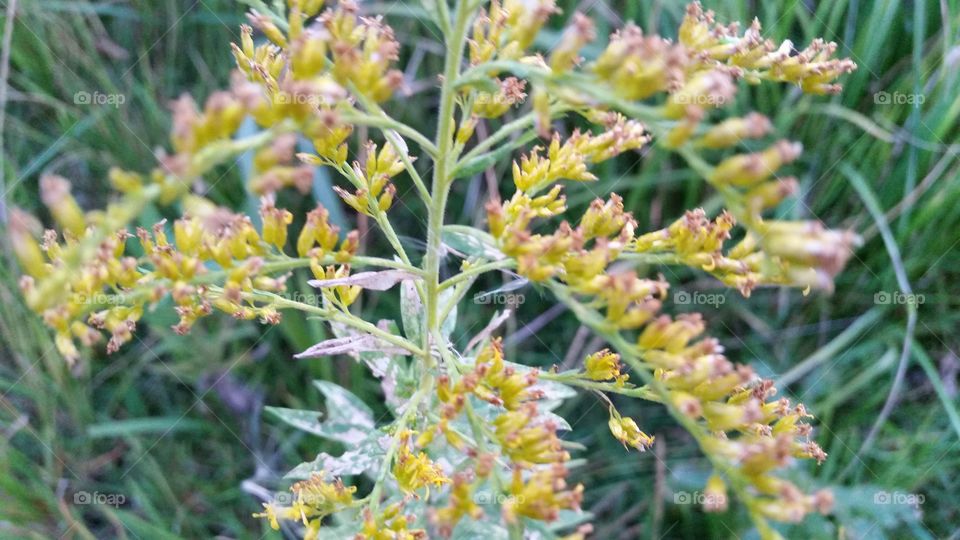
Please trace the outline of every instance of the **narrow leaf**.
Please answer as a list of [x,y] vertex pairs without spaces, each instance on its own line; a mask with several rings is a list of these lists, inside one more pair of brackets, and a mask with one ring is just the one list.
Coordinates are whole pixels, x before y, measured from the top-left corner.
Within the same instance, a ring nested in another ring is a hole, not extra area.
[[400,282],[408,280],[416,279],[416,275],[407,271],[399,270],[385,270],[387,271],[367,272],[363,272],[340,278],[321,280],[311,280],[307,283],[313,287],[324,288],[339,286],[358,286],[362,288],[370,290],[383,291],[388,290]]

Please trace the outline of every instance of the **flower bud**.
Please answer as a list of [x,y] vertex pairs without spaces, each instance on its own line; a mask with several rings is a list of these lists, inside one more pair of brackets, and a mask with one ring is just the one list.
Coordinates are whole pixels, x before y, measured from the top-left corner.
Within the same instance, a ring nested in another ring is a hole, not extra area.
[[750,113],[744,118],[730,118],[710,128],[698,142],[701,146],[713,149],[726,148],[739,144],[742,140],[760,138],[767,134],[771,128],[771,123],[766,117],[757,113]]
[[39,229],[39,225],[33,217],[18,209],[14,208],[10,211],[8,230],[11,248],[16,256],[21,268],[26,274],[35,278],[39,278],[48,274],[45,258],[38,243],[32,233],[31,229]]
[[799,143],[791,143],[782,139],[771,147],[759,153],[738,155],[728,158],[715,167],[710,176],[710,181],[716,185],[732,185],[740,187],[748,187],[753,186],[769,178],[782,166],[793,161],[800,155],[802,147]]
[[70,192],[70,183],[65,178],[54,175],[44,175],[40,180],[41,199],[48,208],[56,221],[63,229],[76,237],[82,236],[86,227],[86,220],[84,214]]

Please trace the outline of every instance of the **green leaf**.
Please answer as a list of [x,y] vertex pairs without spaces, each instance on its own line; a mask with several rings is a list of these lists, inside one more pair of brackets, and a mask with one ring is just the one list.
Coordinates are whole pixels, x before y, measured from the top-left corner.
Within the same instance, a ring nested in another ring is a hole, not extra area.
[[506,258],[493,244],[492,238],[485,232],[469,227],[457,227],[455,231],[446,227],[441,234],[441,238],[444,245],[462,254],[468,258],[476,258],[488,260],[498,260]]
[[[458,313],[458,309],[455,304],[449,313],[449,314],[441,323],[440,330],[441,336],[448,341],[456,327]],[[453,299],[456,292],[455,288],[449,288],[440,292],[439,297],[439,306],[445,306]]]
[[178,416],[170,416],[166,417],[138,418],[114,421],[91,425],[87,427],[87,435],[91,438],[121,437],[147,433],[159,433],[164,434],[182,431],[199,431],[205,426],[203,422]]
[[325,381],[314,381],[314,385],[326,396],[327,419],[322,422],[320,412],[276,407],[266,407],[267,411],[288,424],[303,431],[348,445],[354,445],[367,438],[374,432],[375,424],[371,409],[352,393],[335,384]]
[[509,538],[509,532],[502,526],[488,519],[475,520],[467,518],[463,518],[454,529],[451,536],[451,540],[474,540],[481,538],[488,540],[505,540]]
[[313,411],[266,406],[264,410],[291,426],[303,431],[323,437],[328,437],[329,433],[320,420],[321,416],[319,412]]
[[315,380],[314,385],[325,395],[329,422],[336,423],[344,423],[373,429],[375,425],[372,410],[359,398],[352,393],[340,386],[327,381]]
[[322,471],[327,479],[336,477],[353,476],[368,472],[375,475],[385,455],[383,447],[379,444],[377,434],[374,434],[363,441],[355,448],[346,451],[338,457],[325,453],[320,453],[314,461],[302,463],[287,473],[284,478],[296,480],[304,480]]
[[406,338],[414,343],[423,343],[424,314],[424,310],[422,302],[416,288],[412,282],[403,282],[401,285],[401,318]]

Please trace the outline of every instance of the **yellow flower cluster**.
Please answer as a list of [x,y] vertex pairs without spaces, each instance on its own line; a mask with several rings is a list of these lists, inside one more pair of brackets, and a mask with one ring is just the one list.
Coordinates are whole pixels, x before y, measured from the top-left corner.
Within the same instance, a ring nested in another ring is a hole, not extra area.
[[545,187],[561,179],[580,181],[592,181],[597,179],[587,169],[589,164],[598,163],[612,158],[624,152],[640,148],[650,140],[641,123],[627,120],[618,114],[603,115],[604,131],[597,135],[583,133],[578,130],[561,144],[559,135],[554,136],[544,156],[540,155],[541,148],[535,148],[518,163],[514,162],[512,171],[514,183],[518,191],[530,195],[534,195]]
[[476,117],[494,119],[502,116],[515,106],[522,103],[526,97],[525,88],[525,82],[515,77],[509,77],[497,82],[497,90],[493,92],[482,92],[478,94],[475,100],[473,112]]
[[[243,26],[240,45],[232,44],[240,75],[234,79],[232,93],[259,125],[268,128],[294,128],[312,141],[315,153],[297,154],[307,166],[289,165],[295,141],[278,138],[273,146],[258,153],[254,163],[256,173],[250,188],[257,193],[267,193],[291,186],[306,192],[312,181],[312,165],[332,165],[338,168],[344,167],[348,158],[347,140],[354,127],[341,116],[355,112],[349,94],[377,102],[386,101],[402,83],[402,73],[391,67],[397,58],[399,47],[391,29],[378,18],[359,17],[357,5],[346,0],[320,14],[321,1],[289,2],[287,32],[282,31],[270,17],[252,12],[251,23],[268,38],[270,42],[255,46],[252,27]],[[356,171],[356,178],[370,183],[363,188],[381,205],[390,207],[395,189],[380,182],[384,179]],[[356,202],[359,207],[367,207],[366,194]],[[394,152],[386,147],[380,152]]]
[[711,222],[701,208],[691,211],[665,229],[641,235],[630,245],[630,250],[639,253],[669,253],[677,256],[680,263],[709,272],[725,284],[736,288],[747,297],[757,285],[786,285],[831,290],[834,276],[844,267],[858,239],[853,233],[827,230],[817,222],[794,222],[774,220],[759,222],[753,231],[748,231],[742,240],[724,252],[724,245],[735,225],[735,220],[731,214],[724,212]]
[[[365,152],[367,157],[365,167],[361,167],[359,162],[354,162],[351,177],[358,187],[353,194],[337,186],[333,188],[347,204],[359,213],[373,217],[380,212],[386,212],[392,206],[396,192],[396,187],[389,181],[394,177],[405,170],[405,166],[393,146],[388,143],[377,153],[377,146],[372,142],[368,141]],[[301,155],[304,160],[311,158]]]
[[832,59],[838,45],[817,39],[805,49],[793,54],[793,44],[789,41],[778,44],[762,38],[759,21],[755,19],[748,29],[740,37],[737,24],[723,25],[715,23],[713,12],[704,12],[699,2],[694,2],[688,6],[686,15],[680,27],[679,41],[688,51],[691,58],[700,63],[709,65],[711,61],[721,62],[730,67],[735,75],[744,77],[748,82],[755,83],[765,80],[784,82],[798,85],[804,92],[823,94],[840,92],[840,86],[831,83],[842,74],[852,71],[857,67],[850,59]]
[[679,40],[675,43],[658,36],[646,36],[639,27],[629,24],[612,36],[609,44],[593,66],[593,71],[620,95],[631,100],[641,100],[662,92],[671,92],[670,105],[683,105],[674,109],[673,118],[679,117],[687,105],[718,106],[727,102],[734,91],[730,79],[742,78],[751,84],[764,80],[787,82],[798,85],[803,91],[813,93],[837,93],[840,87],[831,82],[857,67],[849,59],[832,59],[837,45],[818,40],[797,54],[793,54],[793,44],[788,41],[778,45],[761,37],[757,19],[741,36],[737,24],[725,25],[715,24],[712,12],[704,12],[699,2],[690,3],[679,31]]
[[254,174],[250,181],[249,186],[252,192],[262,195],[274,193],[286,188],[294,187],[302,194],[308,194],[313,184],[314,172],[313,167],[306,165],[294,165],[294,158],[297,138],[293,133],[286,133],[279,136],[268,146],[255,153],[253,161]]
[[559,194],[559,186],[555,186],[548,195],[531,199],[520,191],[509,201],[502,205],[492,202],[487,207],[492,235],[498,240],[500,249],[508,256],[517,259],[518,273],[534,281],[544,281],[556,276],[578,293],[597,295],[605,301],[606,316],[610,323],[621,329],[637,328],[650,320],[660,306],[660,298],[665,295],[667,287],[665,282],[640,278],[633,272],[610,274],[604,272],[607,266],[619,257],[632,239],[636,221],[623,209],[622,199],[614,193],[608,201],[596,200],[584,215],[576,229],[572,228],[565,222],[551,235],[533,234],[528,230],[533,217],[556,216],[565,209]]
[[510,488],[511,496],[503,506],[503,514],[507,522],[514,523],[521,517],[554,522],[559,516],[559,509],[578,509],[582,499],[583,486],[579,485],[569,490],[565,478],[569,471],[561,465],[555,464],[551,466],[533,471],[525,481],[519,469],[514,471]]
[[[574,230],[564,222],[553,235],[534,235],[528,231],[534,217],[554,217],[564,210],[556,185],[548,196],[531,199],[523,193],[526,186],[536,185],[545,189],[563,175],[549,176],[549,166],[531,167],[511,202],[488,205],[492,233],[503,253],[517,260],[518,273],[534,281],[556,280],[575,294],[590,298],[590,305],[605,312],[604,327],[617,331],[638,330],[632,350],[667,393],[659,397],[695,424],[702,434],[702,450],[747,480],[763,497],[757,501],[758,511],[773,519],[802,515],[821,506],[813,503],[818,496],[793,497],[798,488],[772,473],[795,457],[823,460],[826,454],[810,439],[810,426],[800,420],[807,414],[801,405],[791,409],[787,401],[766,401],[776,392],[768,381],[758,382],[749,367],[734,365],[722,355],[722,349],[714,339],[698,339],[706,328],[700,315],[656,316],[668,284],[640,278],[633,272],[611,272],[608,267],[629,245],[633,250],[669,249],[689,263],[718,272],[729,270],[729,281],[749,291],[750,281],[762,276],[759,268],[750,275],[750,262],[748,249],[733,249],[728,261],[719,252],[734,223],[728,214],[711,223],[701,212],[693,212],[665,231],[633,238],[634,221],[614,194],[609,201],[595,200]],[[495,419],[498,429],[513,434],[518,450],[501,440],[512,459],[540,463],[556,459],[555,449],[543,442],[549,435],[542,429],[522,429],[532,414],[523,408]],[[843,245],[836,237],[823,239],[823,248],[789,252],[790,247],[783,247],[769,256],[783,258],[784,264],[837,271],[843,260],[831,258],[825,247],[830,246],[837,254]],[[610,430],[624,444],[643,450],[652,444],[653,438],[643,433],[632,419],[624,418],[611,406]],[[586,379],[614,381],[613,387],[623,386],[617,356],[604,351],[586,359]],[[791,265],[780,271],[794,282],[798,279]],[[767,223],[776,231],[783,230],[776,221]],[[579,178],[590,173],[578,168]]]
[[517,59],[524,56],[537,35],[550,16],[559,12],[554,0],[535,0],[531,1],[519,0],[492,0],[488,9],[481,9],[474,20],[472,38],[469,42],[469,56],[471,63],[475,65],[497,59]]
[[630,376],[621,372],[622,366],[619,355],[610,351],[609,349],[604,349],[590,355],[584,360],[585,372],[586,377],[595,381],[606,381],[613,380],[619,386],[623,386]]
[[[504,518],[511,522],[522,516],[538,519],[554,520],[559,510],[578,508],[583,488],[579,485],[569,490],[564,480],[567,474],[565,464],[570,458],[557,435],[557,426],[551,421],[542,418],[536,401],[543,397],[541,392],[532,388],[538,379],[535,369],[522,375],[504,363],[501,341],[497,338],[478,353],[474,369],[464,375],[453,385],[446,376],[439,381],[437,392],[443,418],[435,429],[447,433],[447,441],[459,449],[464,445],[460,437],[451,433],[450,422],[462,413],[471,395],[501,408],[492,422],[493,438],[502,456],[508,459],[514,471],[511,482],[506,487],[509,502],[502,507]],[[450,504],[438,512],[434,519],[443,530],[451,530],[463,516],[476,514],[477,509],[468,496],[490,476],[494,462],[490,454],[476,456],[474,475],[455,477]]]
[[402,82],[402,73],[390,67],[398,59],[399,45],[389,27],[383,24],[381,17],[369,18],[359,17],[357,4],[342,0],[338,5],[319,14],[320,25],[306,25],[307,21],[318,15],[322,2],[302,0],[291,2],[287,11],[288,32],[284,33],[269,17],[254,11],[249,17],[252,25],[263,33],[272,43],[255,47],[250,28],[244,28],[240,46],[233,44],[233,51],[239,67],[251,80],[262,83],[271,91],[274,104],[293,105],[292,109],[307,113],[330,97],[321,90],[350,87],[378,102],[385,101]]
[[194,177],[197,172],[190,169],[188,156],[196,154],[213,143],[230,139],[238,128],[246,113],[244,106],[235,96],[228,92],[220,91],[213,93],[207,100],[201,113],[192,97],[184,95],[170,105],[173,114],[171,136],[171,144],[177,153],[163,161],[165,168],[186,179]]
[[[14,251],[27,275],[20,282],[28,304],[55,331],[57,348],[71,362],[79,356],[75,340],[88,347],[99,340],[101,330],[111,336],[106,350],[113,352],[130,339],[146,306],[171,295],[180,320],[172,329],[181,334],[188,332],[198,319],[211,313],[214,307],[240,319],[258,319],[274,325],[281,320],[276,308],[245,298],[245,294],[256,291],[279,292],[285,290],[284,277],[272,277],[265,259],[282,255],[293,214],[275,207],[272,197],[264,197],[261,207],[262,228],[257,231],[250,218],[216,206],[201,197],[189,196],[183,200],[186,216],[173,222],[172,231],[165,221],[156,224],[151,230],[137,229],[141,257],[128,256],[127,239],[133,237],[124,227],[103,236],[99,226],[103,218],[94,212],[85,216],[71,195],[68,181],[58,177],[45,177],[41,184],[47,189],[44,198],[63,231],[46,230],[42,246],[38,243],[29,217],[18,211],[13,213],[10,232]],[[329,255],[339,262],[348,262],[358,247],[356,232],[351,233],[335,252],[339,230],[328,223],[326,210],[321,207],[310,213],[297,241],[297,248],[316,270],[322,257]],[[349,268],[339,267],[337,276],[345,275]],[[213,273],[209,265],[214,264],[221,269]]]
[[[765,284],[829,289],[857,241],[855,234],[826,230],[820,223],[766,220],[762,215],[795,192],[798,182],[777,172],[800,157],[800,144],[780,140],[757,152],[732,155],[712,166],[699,156],[768,135],[771,122],[756,113],[711,124],[709,113],[732,102],[739,82],[781,81],[815,94],[837,92],[836,78],[856,67],[848,60],[833,59],[837,46],[819,41],[800,51],[762,39],[757,21],[742,33],[736,25],[721,26],[696,2],[688,8],[676,41],[648,35],[632,24],[614,34],[595,61],[585,64],[579,55],[597,36],[592,20],[576,13],[548,55],[529,51],[549,17],[559,11],[554,0],[492,0],[481,10],[477,2],[459,2],[455,13],[439,3],[436,21],[450,49],[441,83],[438,135],[434,142],[379,108],[403,84],[397,39],[381,17],[361,16],[355,1],[343,0],[324,10],[322,0],[285,0],[266,13],[251,12],[232,53],[238,65],[229,91],[213,93],[200,107],[186,95],[173,103],[172,150],[148,176],[114,169],[109,180],[124,197],[103,211],[84,212],[61,177],[45,176],[40,183],[42,199],[59,230],[43,231],[33,218],[15,209],[10,214],[11,247],[25,274],[21,282],[26,301],[56,333],[56,346],[70,360],[107,333],[110,353],[132,339],[143,313],[169,295],[180,319],[173,329],[182,334],[214,310],[275,325],[284,307],[327,316],[357,333],[331,340],[320,350],[356,353],[395,346],[412,357],[407,375],[422,377],[409,406],[387,430],[392,439],[377,484],[366,499],[354,500],[355,489],[319,474],[294,485],[291,505],[266,504],[262,514],[276,530],[281,519],[300,521],[309,540],[317,537],[326,516],[364,506],[357,539],[424,539],[423,516],[405,515],[405,503],[438,492],[445,505],[428,511],[430,523],[447,536],[462,520],[489,518],[477,501],[481,490],[495,490],[504,523],[521,530],[526,520],[550,521],[580,505],[584,487],[567,485],[569,455],[558,433],[561,424],[545,410],[543,379],[661,401],[693,435],[716,470],[706,484],[707,511],[727,509],[727,483],[740,494],[752,515],[790,522],[831,506],[829,493],[808,495],[776,474],[794,458],[825,459],[826,453],[813,441],[805,407],[777,398],[772,384],[726,358],[699,315],[661,315],[669,284],[613,263],[644,260],[692,266],[747,294]],[[464,292],[482,270],[515,267],[520,275],[551,290],[612,347],[589,355],[580,370],[542,373],[507,363],[499,338],[461,358],[443,338],[441,292]],[[727,210],[711,220],[703,210],[692,210],[662,230],[637,235],[637,222],[616,193],[594,200],[577,221],[564,221],[546,233],[536,220],[560,219],[567,209],[561,181],[596,181],[591,166],[647,146],[653,138],[678,153],[721,194]],[[512,164],[513,195],[486,205],[490,236],[504,259],[465,266],[466,278],[441,281],[439,255],[443,244],[445,206],[453,180],[517,147],[536,131],[546,139]],[[299,231],[289,231],[295,215],[277,205],[276,192],[290,188],[309,193],[316,167],[329,167],[347,179],[352,188],[334,188],[348,206],[378,223],[397,258],[361,257],[359,232],[342,235],[322,206],[308,213]],[[422,335],[404,337],[349,313],[364,287],[382,290],[408,279],[424,307]],[[254,155],[249,190],[262,197],[258,221],[188,193],[207,172],[245,152]],[[407,171],[428,209],[427,253],[420,268],[412,265],[386,215],[396,200],[395,178]],[[321,282],[322,307],[284,299],[288,271],[306,267]],[[608,429],[623,446],[646,451],[655,440],[610,403]],[[127,232],[140,212],[151,203],[177,206],[179,219]],[[530,92],[530,111],[467,150],[473,135],[524,103]],[[435,166],[431,191],[418,175],[405,141],[414,141]],[[579,114],[591,127],[551,136],[553,120],[565,113]],[[349,147],[356,126],[376,128],[387,142],[364,141],[354,162]],[[457,464],[429,448],[438,434],[465,459]],[[391,275],[349,276],[353,264],[392,267]],[[264,129],[252,138],[233,139],[245,117]],[[313,152],[296,153],[299,134],[313,143]],[[647,383],[639,388],[628,381],[637,374]]]
[[409,430],[398,435],[400,448],[395,459],[393,474],[400,488],[403,493],[416,495],[417,490],[426,488],[426,497],[429,498],[430,486],[438,488],[450,482],[438,465],[431,461],[425,452],[414,453],[409,446],[412,433]]
[[368,509],[364,510],[364,519],[360,533],[356,536],[356,540],[422,540],[428,538],[426,531],[422,529],[412,529],[408,527],[417,521],[416,516],[402,514],[403,508],[402,503],[395,503],[388,506],[380,513],[376,515]]
[[437,510],[431,520],[438,528],[442,537],[449,537],[457,523],[465,517],[477,519],[484,513],[476,502],[474,480],[473,476],[467,472],[458,472],[453,477],[447,505]]
[[306,529],[304,540],[314,540],[318,537],[323,518],[334,513],[350,507],[354,504],[353,495],[357,488],[345,486],[339,477],[332,482],[325,481],[323,470],[306,480],[296,483],[290,489],[294,497],[292,503],[288,505],[272,503],[263,503],[264,513],[254,514],[254,517],[265,517],[275,531],[280,529],[280,520],[289,520],[300,521]]
[[628,417],[622,417],[614,407],[610,407],[611,416],[608,422],[608,426],[613,436],[625,446],[629,446],[639,450],[643,451],[652,446],[654,442],[654,437],[648,435],[639,429],[639,427],[633,419]]
[[455,394],[469,391],[479,398],[512,411],[516,410],[525,402],[538,399],[542,396],[530,388],[537,380],[537,371],[531,371],[526,374],[519,373],[513,368],[506,365],[503,356],[502,341],[498,338],[478,354],[474,371],[464,376],[452,391]]

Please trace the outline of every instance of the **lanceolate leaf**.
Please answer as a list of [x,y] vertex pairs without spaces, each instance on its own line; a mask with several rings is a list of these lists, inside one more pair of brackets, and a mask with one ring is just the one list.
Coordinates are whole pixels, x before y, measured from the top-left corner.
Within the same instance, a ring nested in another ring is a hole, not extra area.
[[442,233],[442,239],[444,244],[449,248],[458,252],[465,257],[473,257],[491,260],[500,260],[506,257],[490,242],[489,236],[481,231],[464,227],[455,230],[445,229]]
[[286,423],[300,430],[326,438],[329,434],[320,419],[320,413],[315,411],[302,410],[267,406],[265,410]]
[[[449,339],[456,327],[458,310],[455,304],[449,313],[449,314],[441,323],[440,331],[443,338],[449,340]],[[453,298],[456,291],[454,288],[449,288],[441,292],[439,296],[439,305],[442,307],[446,306]]]
[[331,339],[321,342],[294,356],[298,359],[323,357],[344,354],[355,356],[360,353],[367,352],[380,352],[393,355],[406,355],[410,353],[404,349],[400,349],[378,339],[374,335],[355,334],[350,336]]
[[422,343],[424,317],[423,319],[424,308],[418,293],[413,283],[408,281],[401,283],[401,315],[404,333],[407,339],[415,343]]
[[364,427],[369,430],[374,428],[375,424],[372,410],[359,398],[352,393],[340,386],[327,381],[315,380],[314,385],[324,394],[329,417],[331,422],[341,422]]
[[388,270],[377,272],[362,272],[341,278],[307,281],[312,287],[323,288],[339,286],[358,286],[365,289],[380,291],[384,291],[390,289],[398,283],[403,281],[416,279],[416,275],[412,273],[401,270]]
[[349,449],[339,456],[335,456],[325,453],[320,453],[314,461],[302,463],[287,473],[284,478],[299,480],[307,479],[322,471],[326,479],[369,473],[375,475],[385,453],[375,435],[364,440],[355,448]]
[[360,399],[342,387],[326,381],[313,381],[326,398],[327,418],[322,421],[320,412],[274,407],[266,407],[267,411],[291,426],[315,435],[353,446],[374,434],[375,423],[372,412]]

